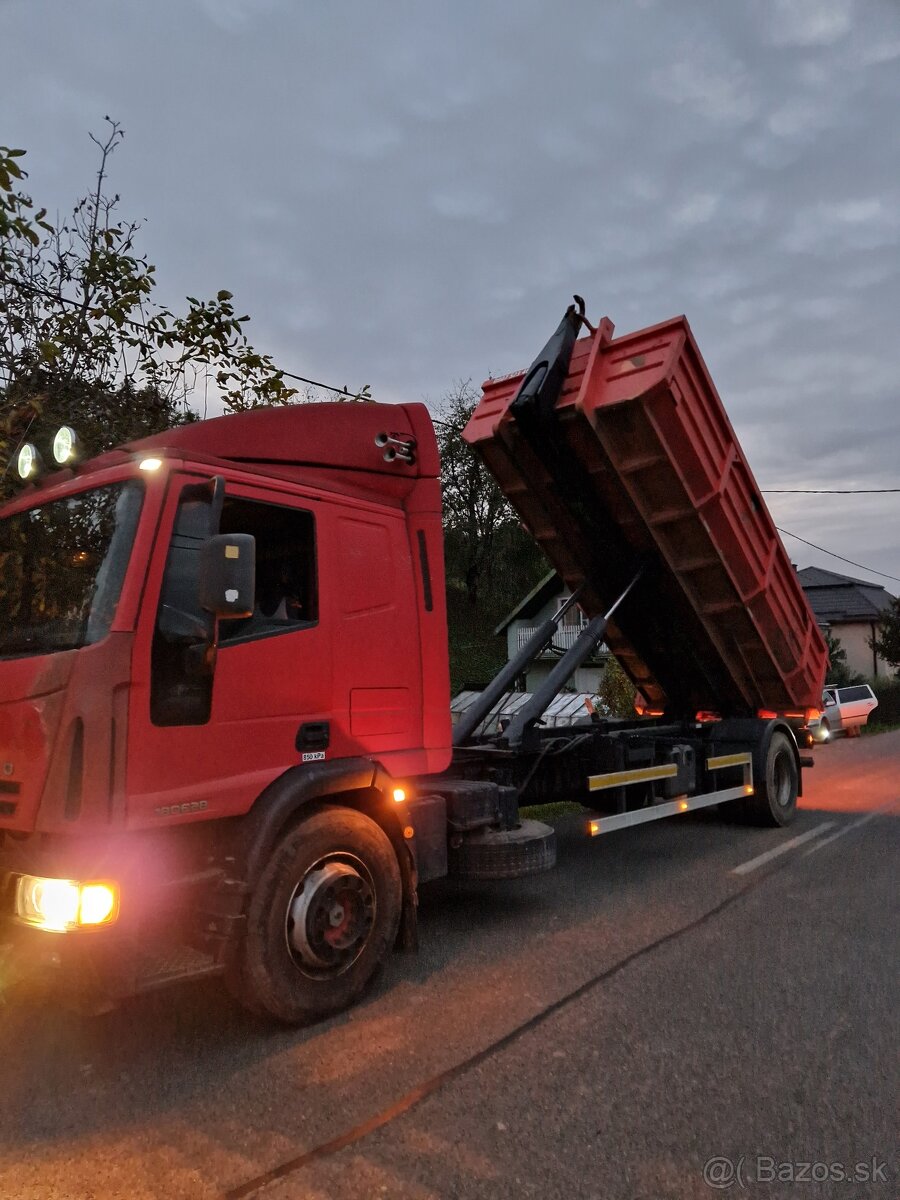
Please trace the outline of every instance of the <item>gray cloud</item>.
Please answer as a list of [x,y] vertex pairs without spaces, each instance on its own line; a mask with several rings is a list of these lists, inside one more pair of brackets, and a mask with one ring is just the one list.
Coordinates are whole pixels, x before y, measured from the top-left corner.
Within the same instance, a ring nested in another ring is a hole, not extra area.
[[[710,0],[599,6],[586,0],[491,2],[292,4],[282,0],[42,3],[17,0],[0,9],[0,37],[17,48],[1,86],[7,140],[28,147],[34,192],[62,207],[88,182],[91,160],[86,134],[110,111],[129,131],[114,170],[128,212],[148,217],[145,243],[169,299],[228,286],[253,316],[253,337],[288,369],[341,384],[369,382],[382,400],[439,398],[455,380],[524,366],[555,324],[572,291],[586,295],[593,317],[608,313],[622,331],[686,312],[762,486],[899,486],[900,155],[895,129],[900,103],[900,12],[893,0],[758,0],[737,6]],[[900,576],[897,496],[878,500],[771,498],[778,523],[838,551]],[[828,561],[800,547],[799,561]]]

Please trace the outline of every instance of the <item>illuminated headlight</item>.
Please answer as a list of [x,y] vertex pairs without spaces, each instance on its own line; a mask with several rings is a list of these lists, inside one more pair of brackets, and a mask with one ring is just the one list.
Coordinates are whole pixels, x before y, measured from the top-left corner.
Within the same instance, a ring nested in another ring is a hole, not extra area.
[[48,931],[62,932],[81,927],[111,924],[117,919],[119,908],[119,890],[117,884],[110,882],[86,882],[24,875],[17,880],[15,911],[19,920]]

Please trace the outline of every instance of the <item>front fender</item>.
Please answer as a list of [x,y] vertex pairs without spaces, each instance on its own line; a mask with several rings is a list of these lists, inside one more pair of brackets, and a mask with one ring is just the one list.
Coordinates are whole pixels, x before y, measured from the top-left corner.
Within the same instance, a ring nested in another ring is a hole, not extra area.
[[240,819],[232,844],[236,866],[243,881],[252,889],[283,831],[305,807],[314,802],[348,792],[382,791],[390,785],[391,778],[380,766],[366,758],[348,758],[334,761],[300,765],[290,768],[264,789],[249,812]]

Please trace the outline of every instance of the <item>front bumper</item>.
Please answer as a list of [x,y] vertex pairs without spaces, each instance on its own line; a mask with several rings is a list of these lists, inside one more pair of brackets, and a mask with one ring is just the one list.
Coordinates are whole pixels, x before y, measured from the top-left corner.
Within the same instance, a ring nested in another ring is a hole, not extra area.
[[115,929],[79,930],[62,933],[45,931],[24,925],[7,916],[0,924],[0,1004],[6,995],[24,991],[45,995],[79,1007],[103,1008],[111,1006],[135,990],[137,959],[132,941],[125,931]]

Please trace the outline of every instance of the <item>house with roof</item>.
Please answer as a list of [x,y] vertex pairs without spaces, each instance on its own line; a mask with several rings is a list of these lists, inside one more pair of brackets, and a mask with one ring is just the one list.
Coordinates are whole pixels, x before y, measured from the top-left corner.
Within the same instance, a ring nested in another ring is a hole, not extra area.
[[892,605],[894,597],[881,585],[849,577],[818,567],[811,566],[797,571],[798,577],[819,625],[839,641],[846,652],[848,669],[869,678],[894,675],[893,669],[870,648],[869,641],[876,633],[881,616]]
[[[524,646],[540,624],[554,614],[571,593],[558,574],[552,570],[536,586],[507,616],[495,629],[495,634],[507,636],[507,656],[509,661]],[[523,690],[531,692],[545,679],[564,652],[571,647],[589,621],[576,603],[567,610],[550,646],[545,649],[529,668],[523,681]],[[577,693],[596,694],[610,653],[605,643],[601,643],[587,661],[577,669],[566,688]]]
[[[843,575],[818,567],[808,567],[797,571],[798,577],[820,627],[839,640],[847,655],[847,665],[850,670],[868,678],[893,677],[894,669],[877,655],[867,643],[876,633],[882,613],[890,607],[894,598],[883,586]],[[507,658],[511,659],[528,640],[543,621],[554,614],[570,592],[558,574],[551,570],[506,617],[494,632],[507,637]],[[545,649],[529,669],[520,685],[530,693],[546,678],[556,661],[573,643],[588,621],[577,605],[573,605],[564,616],[551,645]],[[596,694],[610,653],[605,643],[601,643],[589,660],[578,669],[568,685],[574,692]]]

